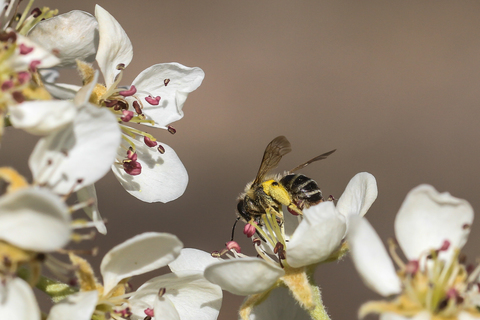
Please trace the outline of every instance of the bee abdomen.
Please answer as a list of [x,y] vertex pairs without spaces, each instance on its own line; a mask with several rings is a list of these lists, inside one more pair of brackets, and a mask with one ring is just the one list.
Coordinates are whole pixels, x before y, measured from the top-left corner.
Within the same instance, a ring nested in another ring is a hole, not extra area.
[[283,177],[280,182],[291,194],[295,201],[307,207],[314,205],[322,201],[323,199],[321,191],[317,183],[313,179],[309,178],[304,175],[300,174],[290,174]]

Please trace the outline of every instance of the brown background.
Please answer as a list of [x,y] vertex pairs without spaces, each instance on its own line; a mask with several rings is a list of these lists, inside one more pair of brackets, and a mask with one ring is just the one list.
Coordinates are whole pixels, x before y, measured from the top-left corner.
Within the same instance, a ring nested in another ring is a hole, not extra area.
[[[480,94],[480,3],[472,1],[227,1],[173,0],[151,1],[104,1],[99,3],[120,22],[134,44],[134,58],[126,72],[124,84],[128,85],[140,71],[156,63],[174,61],[203,68],[207,76],[199,90],[190,95],[185,105],[185,118],[174,124],[178,134],[173,136],[162,130],[153,131],[159,140],[172,145],[189,171],[190,183],[185,196],[169,204],[145,204],[127,195],[110,172],[97,186],[101,212],[109,220],[107,237],[99,235],[92,245],[100,245],[99,260],[112,246],[143,231],[164,231],[176,234],[186,245],[208,251],[220,250],[230,235],[237,195],[255,174],[266,144],[277,135],[286,135],[293,145],[293,152],[284,158],[279,170],[289,169],[320,153],[336,148],[337,152],[328,159],[305,169],[304,173],[318,181],[325,193],[339,197],[350,178],[359,171],[368,171],[376,176],[380,194],[367,216],[384,240],[393,236],[394,217],[407,192],[419,184],[428,182],[438,189],[468,200],[476,209],[480,208],[479,132]],[[379,297],[364,287],[348,258],[342,262],[318,267],[317,281],[323,289],[324,300],[333,319],[355,319],[360,303]],[[37,138],[9,129],[2,143],[0,163],[14,165],[27,174],[26,160]],[[56,7],[63,13],[78,8],[93,13],[95,1],[41,1],[34,4]],[[226,293],[219,319],[234,319],[242,298]],[[480,225],[476,221],[466,251],[471,262],[479,255]],[[239,240],[247,251],[249,245],[240,233]],[[157,271],[133,283],[137,286]]]

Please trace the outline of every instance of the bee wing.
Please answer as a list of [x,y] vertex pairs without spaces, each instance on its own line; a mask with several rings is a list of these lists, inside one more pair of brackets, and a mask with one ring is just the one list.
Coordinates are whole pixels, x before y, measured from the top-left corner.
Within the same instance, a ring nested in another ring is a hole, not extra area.
[[264,153],[260,167],[252,186],[260,184],[263,180],[265,176],[269,171],[277,166],[283,156],[291,151],[291,147],[290,143],[285,136],[278,136],[269,143],[266,148]]
[[328,152],[327,152],[316,157],[298,166],[291,170],[289,171],[292,172],[299,170],[316,161],[318,161],[326,158],[330,155],[336,151],[336,149],[333,150]]

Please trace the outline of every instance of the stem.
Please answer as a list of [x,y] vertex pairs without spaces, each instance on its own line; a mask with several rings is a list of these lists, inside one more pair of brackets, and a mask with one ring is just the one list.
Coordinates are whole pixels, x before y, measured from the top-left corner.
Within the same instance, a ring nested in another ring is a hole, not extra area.
[[312,285],[311,288],[313,293],[313,297],[315,302],[315,308],[312,310],[308,310],[308,311],[310,315],[313,320],[330,320],[330,318],[326,310],[321,297],[321,293],[319,287]]
[[43,276],[41,276],[36,286],[40,290],[46,293],[54,302],[58,302],[70,295],[78,291],[68,285],[56,280]]

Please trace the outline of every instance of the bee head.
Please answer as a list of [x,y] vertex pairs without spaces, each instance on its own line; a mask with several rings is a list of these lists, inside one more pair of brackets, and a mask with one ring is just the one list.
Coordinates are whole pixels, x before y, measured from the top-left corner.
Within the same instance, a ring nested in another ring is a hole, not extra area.
[[237,212],[247,223],[251,218],[246,209],[245,203],[245,199],[240,199],[237,204],[236,210],[237,208]]

